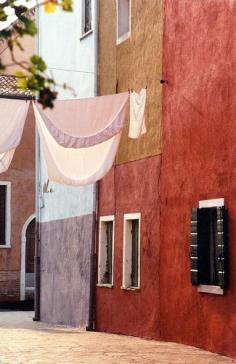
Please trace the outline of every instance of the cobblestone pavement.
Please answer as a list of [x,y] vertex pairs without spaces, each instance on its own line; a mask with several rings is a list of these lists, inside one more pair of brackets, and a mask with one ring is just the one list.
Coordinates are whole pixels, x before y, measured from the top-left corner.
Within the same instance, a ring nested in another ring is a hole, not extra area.
[[219,364],[236,363],[236,361],[217,355],[186,346],[177,344],[159,342],[118,335],[88,332],[73,328],[53,326],[42,323],[32,321],[33,312],[0,312],[0,363],[7,363],[22,364],[35,363],[52,364],[62,363],[95,364],[102,363],[117,364],[130,363],[151,364],[155,363],[166,364]]

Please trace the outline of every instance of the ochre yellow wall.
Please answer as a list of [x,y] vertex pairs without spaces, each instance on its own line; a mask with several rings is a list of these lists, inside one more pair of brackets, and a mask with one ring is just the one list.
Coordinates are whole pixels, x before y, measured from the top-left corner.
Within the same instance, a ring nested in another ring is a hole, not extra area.
[[100,0],[99,19],[99,94],[102,95],[116,92],[116,86],[118,86],[118,92],[122,92],[132,88],[138,90],[147,86],[146,124],[148,133],[138,139],[134,140],[128,138],[128,115],[123,133],[119,150],[116,160],[117,164],[140,159],[150,156],[156,155],[161,153],[161,143],[162,87],[159,80],[162,79],[162,51],[163,29],[163,0],[132,0],[131,19],[131,38],[116,46],[116,0]]

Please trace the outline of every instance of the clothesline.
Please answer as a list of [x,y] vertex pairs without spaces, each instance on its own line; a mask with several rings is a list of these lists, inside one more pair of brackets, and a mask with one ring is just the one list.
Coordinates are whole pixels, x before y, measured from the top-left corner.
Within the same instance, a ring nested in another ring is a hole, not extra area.
[[[135,139],[146,132],[144,113],[146,101],[146,89],[142,89],[140,93],[126,93],[75,100],[56,100],[53,109],[43,110],[38,102],[33,103],[35,118],[40,137],[44,157],[46,162],[49,179],[55,182],[71,185],[81,185],[93,183],[102,178],[112,167],[119,144],[122,131],[124,124],[128,101],[130,97],[130,114],[129,137]],[[20,100],[12,100],[0,99],[0,108],[1,121],[0,126],[0,173],[5,172],[9,167],[16,149],[20,142],[30,103]]]

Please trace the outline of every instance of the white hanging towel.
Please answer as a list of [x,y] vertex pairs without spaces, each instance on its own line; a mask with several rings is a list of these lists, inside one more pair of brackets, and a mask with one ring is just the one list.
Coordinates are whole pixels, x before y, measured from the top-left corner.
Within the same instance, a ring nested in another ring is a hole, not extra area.
[[8,170],[8,169],[10,165],[14,155],[15,149],[13,149],[9,151],[4,153],[0,154],[0,173],[2,173]]
[[125,119],[124,117],[129,97],[128,92],[118,94],[102,96],[90,98],[69,100],[55,100],[53,109],[46,108],[44,111],[38,103],[36,106],[49,132],[57,142],[57,143],[66,148],[80,148],[89,147],[104,142],[120,132],[123,128]]
[[[28,111],[29,105],[30,103],[23,100],[0,99],[0,156],[5,153],[14,149],[19,145],[22,135],[24,126]],[[7,158],[6,156],[3,158],[9,160],[9,155]],[[10,155],[13,153],[11,151]]]
[[130,117],[129,132],[128,136],[133,139],[137,138],[141,135],[146,133],[145,116],[146,94],[146,89],[140,89],[142,90],[138,93],[134,92],[134,91],[130,93]]
[[[43,117],[44,113],[34,103],[34,110],[41,143],[47,167],[48,176],[50,180],[64,184],[76,186],[90,184],[94,183],[106,175],[112,166],[118,148],[121,135],[121,130],[124,124],[126,105],[128,98],[127,96],[124,105],[115,111],[114,108],[111,123],[104,121],[102,116],[108,114],[106,109],[99,105],[99,110],[91,105],[91,109],[86,111],[90,114],[91,121],[84,125],[83,109],[77,109],[77,113],[75,113],[75,106],[72,108],[71,113],[67,113],[69,120],[65,117],[63,108],[59,108],[65,119],[60,115],[60,120],[59,124],[61,129],[57,128],[57,121],[50,112],[54,125],[48,130],[48,120]],[[109,138],[107,136],[107,132],[103,133],[114,120],[114,114],[119,126],[118,130],[114,124],[114,129],[110,128],[108,132]],[[58,143],[60,139],[62,127],[69,134],[64,133],[65,138],[63,144],[65,144],[66,148]],[[52,128],[57,131],[57,138],[51,134]],[[77,114],[83,125],[76,124]],[[96,120],[96,125],[91,125],[94,116]],[[76,148],[67,147],[68,145],[78,146]],[[59,115],[57,109],[55,107],[55,115]],[[67,107],[69,111],[70,108],[68,101]],[[109,97],[110,104],[113,98]],[[105,98],[102,103],[106,103]],[[109,108],[112,109],[111,103]],[[98,143],[94,144],[97,139]],[[56,104],[60,104],[59,100]],[[99,126],[99,119],[101,122]]]

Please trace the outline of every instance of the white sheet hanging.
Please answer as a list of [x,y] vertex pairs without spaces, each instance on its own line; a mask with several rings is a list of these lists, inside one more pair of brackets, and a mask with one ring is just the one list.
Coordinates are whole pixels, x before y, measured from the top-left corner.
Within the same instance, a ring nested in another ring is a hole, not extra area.
[[0,154],[0,173],[7,171],[10,165],[14,155],[15,149],[13,149],[4,153]]
[[58,144],[52,136],[46,126],[38,109],[34,104],[34,109],[38,130],[47,167],[48,175],[50,180],[64,184],[77,186],[80,185],[90,184],[94,183],[103,177],[111,168],[116,154],[120,139],[121,131],[109,139],[99,144],[90,147],[77,149],[65,148]]
[[37,104],[37,108],[48,130],[58,144],[67,148],[79,148],[90,147],[106,141],[122,130],[124,124],[126,108],[129,97],[128,91],[124,93],[74,100],[58,100],[54,102],[54,108],[42,110],[41,106]]
[[137,138],[141,135],[146,133],[145,116],[146,94],[146,89],[141,89],[140,93],[136,93],[135,91],[131,92],[130,97],[130,119],[129,132],[128,136],[133,139]]
[[23,100],[0,99],[0,155],[11,150],[16,148],[19,144],[21,139],[24,126],[28,111],[29,105],[30,103]]

